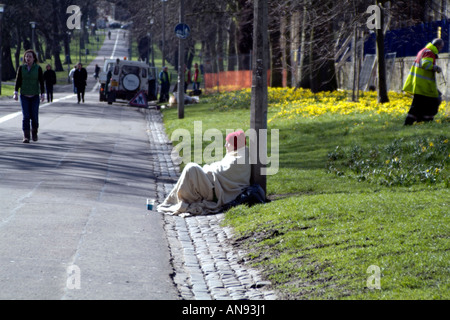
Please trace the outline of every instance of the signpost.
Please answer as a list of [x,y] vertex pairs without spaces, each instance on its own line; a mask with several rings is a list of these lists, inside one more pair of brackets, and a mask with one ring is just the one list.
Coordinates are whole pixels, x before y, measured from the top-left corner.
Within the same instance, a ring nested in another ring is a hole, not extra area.
[[180,119],[184,118],[184,103],[185,71],[185,63],[184,44],[183,40],[189,36],[190,32],[190,28],[184,22],[184,0],[180,0],[179,15],[179,23],[175,28],[175,35],[179,38],[178,55],[178,67],[177,98],[178,114],[178,118]]

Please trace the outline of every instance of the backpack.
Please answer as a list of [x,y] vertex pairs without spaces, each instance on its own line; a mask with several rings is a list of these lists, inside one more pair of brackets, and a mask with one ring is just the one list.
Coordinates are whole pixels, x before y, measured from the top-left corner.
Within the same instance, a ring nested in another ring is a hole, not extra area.
[[264,191],[261,186],[257,184],[253,184],[243,189],[243,190],[233,201],[229,202],[222,207],[223,211],[226,211],[235,206],[245,204],[250,207],[256,204],[262,204],[270,201],[266,199]]

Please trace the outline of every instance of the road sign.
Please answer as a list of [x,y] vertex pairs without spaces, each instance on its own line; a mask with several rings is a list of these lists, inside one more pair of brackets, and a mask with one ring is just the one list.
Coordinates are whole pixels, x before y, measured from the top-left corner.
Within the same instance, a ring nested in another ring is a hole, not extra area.
[[175,31],[175,34],[178,38],[185,39],[190,35],[190,27],[186,24],[182,23],[178,23],[180,24],[177,24],[174,31]]
[[140,91],[130,100],[129,104],[133,106],[142,107],[147,107],[148,105],[147,99],[145,94],[144,91]]

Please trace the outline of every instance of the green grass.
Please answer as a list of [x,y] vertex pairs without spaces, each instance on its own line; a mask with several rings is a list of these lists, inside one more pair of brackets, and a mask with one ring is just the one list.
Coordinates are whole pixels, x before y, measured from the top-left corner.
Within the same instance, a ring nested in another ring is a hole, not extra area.
[[14,93],[14,85],[6,85],[2,83],[1,88],[1,96],[8,96],[12,97]]
[[[225,214],[225,224],[234,227],[236,244],[247,250],[250,263],[261,269],[266,278],[270,280],[281,299],[450,299],[449,269],[450,227],[449,152],[449,120],[444,116],[439,114],[440,123],[419,124],[408,127],[403,126],[404,117],[359,114],[354,115],[327,115],[314,118],[298,118],[290,120],[277,120],[271,123],[269,129],[280,129],[280,168],[278,173],[267,177],[267,191],[272,202],[250,208],[242,206],[231,209]],[[185,106],[185,119],[177,119],[177,109],[163,109],[164,120],[169,137],[176,128],[185,128],[193,134],[193,121],[202,121],[202,131],[212,128],[220,129],[225,137],[225,129],[249,128],[249,109],[221,111],[214,107],[213,100],[204,98],[208,103]],[[381,290],[367,288],[368,269],[373,264],[381,269]],[[383,183],[390,176],[396,176],[399,183]],[[426,178],[425,170],[430,170],[435,176]],[[202,149],[212,142],[204,140]],[[276,111],[269,108],[269,117]],[[400,163],[392,164],[396,157]],[[379,152],[374,158],[374,150]]]

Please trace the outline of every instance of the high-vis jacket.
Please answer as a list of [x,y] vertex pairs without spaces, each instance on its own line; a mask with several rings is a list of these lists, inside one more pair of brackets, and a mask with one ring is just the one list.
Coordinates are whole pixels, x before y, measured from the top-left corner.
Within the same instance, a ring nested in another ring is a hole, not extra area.
[[437,89],[435,73],[438,50],[431,42],[425,48],[419,51],[404,85],[403,91],[413,94],[417,94],[430,97],[439,97],[438,89]]
[[169,84],[170,86],[171,78],[171,77],[169,73],[162,70],[159,75],[159,82],[161,85],[164,84]]
[[199,69],[195,69],[194,72],[194,77],[193,82],[201,82],[202,80],[201,76],[202,78],[201,71]]

